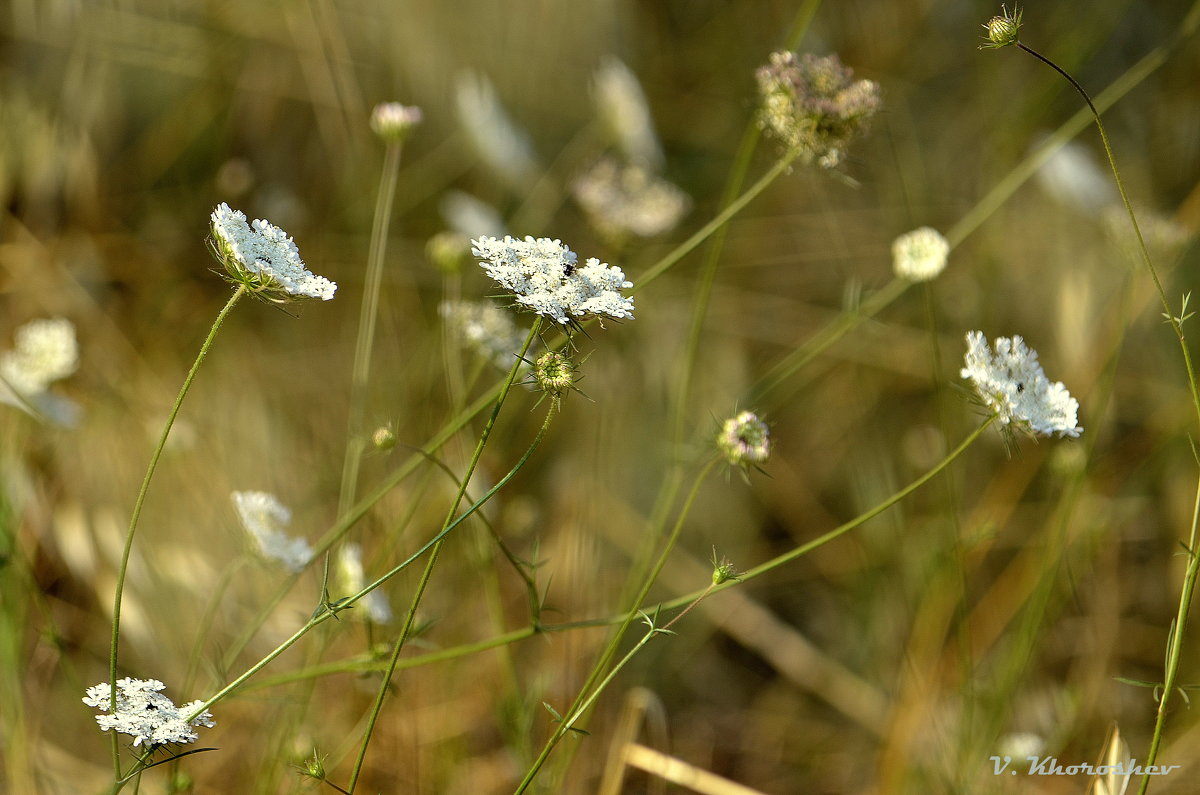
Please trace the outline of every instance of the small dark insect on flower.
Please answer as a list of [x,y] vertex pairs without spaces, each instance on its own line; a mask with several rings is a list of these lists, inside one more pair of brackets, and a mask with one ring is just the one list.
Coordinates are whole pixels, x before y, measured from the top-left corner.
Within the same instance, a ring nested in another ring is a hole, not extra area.
[[564,262],[563,266],[564,276],[570,276],[574,274],[577,266],[574,262]]
[[1016,390],[1019,394],[1020,393],[1024,391],[1024,385],[1021,381],[1016,384]]

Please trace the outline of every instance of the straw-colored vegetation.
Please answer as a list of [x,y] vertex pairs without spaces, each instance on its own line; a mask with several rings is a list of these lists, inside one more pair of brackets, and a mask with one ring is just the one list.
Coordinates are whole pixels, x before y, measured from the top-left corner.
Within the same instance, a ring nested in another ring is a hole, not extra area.
[[[0,409],[0,789],[13,793],[115,792],[114,779],[181,752],[204,749],[136,775],[124,792],[554,793],[1085,792],[1090,777],[1031,773],[1027,754],[1078,766],[1156,757],[1168,775],[1103,778],[1094,791],[1193,792],[1200,752],[1185,689],[1200,678],[1200,638],[1179,593],[1193,582],[1200,404],[1190,385],[1197,232],[1200,228],[1200,9],[1191,3],[1108,2],[1025,9],[1018,37],[1078,80],[1097,104],[1154,269],[1147,268],[1088,106],[1068,81],[1014,46],[980,50],[981,36],[1006,37],[1017,18],[985,4],[949,2],[645,3],[10,0],[0,17],[0,374],[11,386]],[[464,240],[508,234],[563,241],[562,281],[608,278],[585,314],[515,312],[504,243]],[[309,270],[338,284],[331,300],[305,300],[245,269],[210,216],[221,203],[287,230]],[[131,745],[129,734],[100,733],[110,681],[160,679],[171,702],[212,713],[194,744]],[[795,67],[846,90],[798,111],[786,93]],[[1041,357],[991,371],[988,344],[1017,335]],[[74,324],[78,357],[60,347],[63,325],[26,325],[50,317]],[[419,107],[375,119],[377,102]],[[960,376],[971,330],[974,360],[971,381]]]

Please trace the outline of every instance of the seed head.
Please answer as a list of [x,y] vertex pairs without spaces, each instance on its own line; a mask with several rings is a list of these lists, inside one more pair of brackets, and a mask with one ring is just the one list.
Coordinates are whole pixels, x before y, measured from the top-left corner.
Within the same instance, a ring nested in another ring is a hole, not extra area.
[[986,41],[980,48],[1000,48],[1016,44],[1018,42],[1019,30],[1021,24],[1022,10],[1015,6],[1011,16],[1006,8],[1002,4],[1002,15],[993,17],[982,26],[987,30]]

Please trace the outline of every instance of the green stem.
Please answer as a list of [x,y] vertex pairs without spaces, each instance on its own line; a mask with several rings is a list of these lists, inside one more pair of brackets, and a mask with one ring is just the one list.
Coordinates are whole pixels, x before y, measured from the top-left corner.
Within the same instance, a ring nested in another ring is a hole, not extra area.
[[[540,315],[534,322],[497,398],[491,414],[488,418],[443,524],[443,529],[434,545],[413,597],[404,625],[394,645],[390,661],[377,693],[376,700],[371,711],[357,758],[347,787],[350,792],[354,791],[364,763],[367,750],[400,654],[415,622],[416,613],[436,563],[447,528],[456,523],[455,518],[464,495],[493,429],[502,407],[523,363],[523,359],[539,329],[541,321]],[[536,438],[535,447],[541,440],[555,412],[552,406]],[[532,447],[518,466],[524,462],[532,452]],[[494,487],[488,495],[496,491]]]
[[[117,707],[117,678],[120,622],[123,592],[134,540],[139,520],[152,479],[176,417],[201,365],[205,359],[219,330],[227,316],[246,293],[246,286],[240,285],[219,313],[200,349],[198,355],[188,373],[169,414],[150,461],[134,504],[117,573],[112,618],[109,660],[109,682],[111,690],[110,710],[115,715]],[[115,779],[121,779],[119,751],[117,732],[113,731],[111,744]]]
[[[652,570],[646,578],[625,614],[622,622],[614,633],[605,649],[593,667],[567,714],[578,714],[583,700],[603,674],[611,661],[615,656],[625,632],[639,614],[642,605],[665,564],[678,539],[703,482],[720,459],[713,457],[699,472],[677,518],[676,522]],[[560,730],[553,733],[528,772],[518,792],[522,792],[536,775],[565,732],[560,726]]]

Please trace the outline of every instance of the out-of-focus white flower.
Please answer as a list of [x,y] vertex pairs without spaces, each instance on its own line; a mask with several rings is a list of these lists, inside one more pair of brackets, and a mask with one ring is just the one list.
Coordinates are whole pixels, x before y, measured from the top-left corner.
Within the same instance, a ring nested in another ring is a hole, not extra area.
[[423,116],[421,109],[415,106],[406,106],[397,102],[388,102],[375,105],[370,120],[370,127],[378,135],[386,141],[398,142],[404,140],[412,129],[422,122]]
[[481,355],[493,362],[496,366],[506,370],[512,366],[514,358],[522,350],[525,334],[514,322],[510,313],[490,303],[466,301],[443,301],[439,307],[439,312],[451,330]]
[[770,452],[769,427],[752,411],[743,411],[734,417],[727,419],[723,424],[717,438],[717,445],[722,454],[731,465],[745,468],[749,465],[757,465],[767,462]]
[[459,118],[469,141],[481,160],[511,188],[518,191],[526,189],[538,173],[539,167],[528,135],[516,126],[498,99],[493,84],[483,75],[472,72],[464,72],[457,78],[455,97]]
[[440,212],[449,227],[467,240],[482,236],[500,237],[506,233],[506,228],[503,220],[498,211],[491,205],[475,197],[460,191],[452,190],[446,193],[439,205]]
[[[1120,201],[1110,174],[1101,168],[1087,147],[1076,141],[1067,141],[1051,154],[1035,173],[1035,179],[1040,188],[1056,202],[1072,207],[1088,214],[1095,214],[1108,205]],[[1044,134],[1037,143],[1038,147],[1047,139]]]
[[915,283],[934,279],[945,269],[950,248],[947,240],[936,230],[930,227],[921,227],[896,238],[892,246],[894,272],[899,277]]
[[[1135,206],[1135,211],[1142,236],[1153,262],[1174,261],[1191,238],[1191,234],[1185,226],[1171,218],[1151,209]],[[1104,208],[1101,212],[1101,223],[1106,234],[1132,263],[1142,266],[1142,255],[1126,209],[1123,204],[1118,203]]]
[[670,182],[654,176],[641,167],[634,165],[623,166],[611,158],[603,158],[574,180],[571,187],[573,195],[598,230],[610,237],[619,239],[629,234],[645,238],[656,236],[672,229],[680,220],[690,207],[690,198]]
[[1046,742],[1041,736],[1031,732],[1014,732],[1003,735],[999,739],[997,748],[998,754],[1011,757],[1015,760],[1025,761],[1029,757],[1040,757],[1045,750]]
[[662,167],[664,158],[653,124],[646,98],[637,77],[622,61],[613,56],[606,56],[601,62],[594,75],[594,96],[599,118],[613,141],[629,160],[650,171],[656,171]]
[[561,324],[567,324],[577,318],[590,315],[606,315],[619,319],[633,317],[634,304],[632,298],[621,295],[620,289],[633,287],[619,267],[610,266],[592,257],[582,266],[577,265],[577,255],[556,239],[526,237],[523,242],[508,236],[502,239],[482,237],[472,241],[472,251],[490,277],[511,291],[518,303]]
[[982,331],[971,331],[966,334],[967,350],[961,376],[972,381],[977,394],[996,415],[1000,423],[1038,434],[1078,437],[1083,429],[1077,425],[1078,404],[1061,382],[1049,382],[1040,366],[1036,352],[1027,347],[1020,336],[997,338],[992,349]]
[[[361,591],[366,586],[361,548],[357,543],[349,542],[342,546],[338,556],[338,570],[342,587],[348,595]],[[362,606],[368,619],[377,624],[389,624],[392,620],[393,614],[385,594],[377,587],[356,603]]]
[[[178,707],[161,692],[166,687],[161,681],[124,678],[117,681],[116,710],[111,714],[103,714],[94,716],[102,731],[114,731],[134,737],[133,745],[184,744],[194,742],[198,737],[194,727],[215,727],[212,714],[206,710],[191,718],[187,717],[204,702],[197,700]],[[88,688],[82,703],[107,713],[112,705],[112,689],[107,681]]]
[[768,64],[756,71],[762,102],[758,122],[796,154],[799,161],[805,164],[815,163],[823,168],[834,168],[839,165],[851,140],[865,129],[867,122],[882,105],[879,86],[871,80],[853,80],[853,71],[843,65],[837,55],[819,56],[782,51],[771,54]]
[[233,492],[231,496],[243,527],[254,541],[260,553],[266,558],[278,561],[294,573],[301,571],[312,558],[312,550],[305,538],[292,538],[283,529],[291,522],[291,513],[273,494],[257,491]]
[[49,388],[53,383],[71,375],[77,370],[79,350],[74,326],[67,318],[59,318],[33,320],[17,329],[15,336],[15,348],[0,355],[0,401],[27,410],[32,409],[61,424],[73,425],[77,420],[79,410],[72,400],[49,393]]
[[210,245],[214,255],[234,282],[263,297],[278,302],[307,297],[331,300],[338,286],[325,278],[308,271],[293,240],[281,229],[262,219],[256,219],[251,226],[242,212],[233,210],[224,202],[212,212]]

